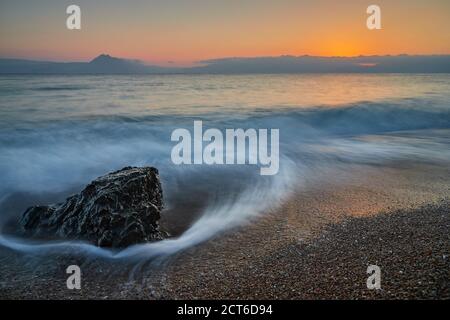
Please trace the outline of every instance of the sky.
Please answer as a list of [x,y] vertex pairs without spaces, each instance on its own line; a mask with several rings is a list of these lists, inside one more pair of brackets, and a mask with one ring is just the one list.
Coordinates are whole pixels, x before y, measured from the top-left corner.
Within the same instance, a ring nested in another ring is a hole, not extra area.
[[[234,0],[130,0],[126,1],[112,0],[0,0],[0,57],[61,61],[88,61],[102,53],[124,58],[137,59],[150,63],[165,65],[189,65],[195,62],[214,58],[294,55],[343,56],[401,54],[450,54],[450,0]],[[382,30],[368,30],[366,26],[366,7],[375,3],[381,7]],[[74,3],[81,7],[81,30],[67,30],[66,25],[66,7]]]

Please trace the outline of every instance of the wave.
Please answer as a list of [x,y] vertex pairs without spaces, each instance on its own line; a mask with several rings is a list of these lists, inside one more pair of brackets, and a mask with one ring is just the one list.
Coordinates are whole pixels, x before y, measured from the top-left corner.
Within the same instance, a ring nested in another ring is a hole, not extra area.
[[[0,208],[2,217],[9,217],[0,219],[0,244],[19,251],[37,254],[65,251],[77,252],[114,259],[144,259],[169,256],[205,241],[229,229],[246,223],[271,208],[277,206],[308,178],[323,169],[356,164],[379,164],[393,160],[403,160],[448,162],[450,155],[449,147],[450,109],[444,105],[428,105],[427,100],[410,99],[395,102],[355,104],[333,108],[320,107],[296,110],[258,110],[246,113],[233,114],[216,112],[200,115],[160,115],[98,116],[29,125],[18,124],[0,130],[0,172],[3,182],[0,186]],[[40,202],[54,202],[62,200],[71,192],[79,190],[88,182],[98,176],[128,165],[140,166],[151,165],[159,168],[165,197],[167,224],[185,219],[180,229],[173,231],[175,237],[155,243],[141,244],[121,250],[111,250],[76,241],[59,241],[39,242],[5,234],[4,229],[9,219],[17,219],[27,206]],[[260,177],[258,167],[246,165],[212,166],[197,165],[175,166],[170,162],[170,151],[174,143],[170,141],[170,133],[176,128],[192,129],[193,120],[203,120],[205,129],[210,128],[276,128],[280,129],[280,172],[272,177]]]
[[240,225],[262,213],[269,208],[276,206],[289,195],[289,191],[293,184],[292,178],[287,169],[270,182],[260,183],[246,190],[235,199],[229,199],[210,204],[202,211],[198,220],[178,237],[152,243],[134,245],[122,250],[116,250],[101,248],[85,242],[77,241],[59,241],[47,242],[26,240],[12,236],[0,235],[0,244],[15,250],[36,255],[41,254],[48,254],[52,252],[60,252],[85,253],[111,259],[145,259],[167,257],[193,246],[213,237],[230,228]]
[[58,86],[48,86],[38,87],[32,90],[39,91],[75,91],[92,89],[92,88],[88,86],[78,85],[62,85]]

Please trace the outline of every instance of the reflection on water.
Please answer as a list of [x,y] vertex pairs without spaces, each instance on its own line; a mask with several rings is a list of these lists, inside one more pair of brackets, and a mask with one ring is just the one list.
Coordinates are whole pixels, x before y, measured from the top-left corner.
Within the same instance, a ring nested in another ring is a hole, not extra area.
[[434,104],[447,104],[450,87],[449,75],[344,75],[310,74],[312,75],[146,75],[130,76],[126,75],[114,76],[0,76],[0,119],[3,125],[6,119],[17,120],[40,121],[46,119],[93,117],[101,115],[120,115],[127,116],[169,114],[200,114],[214,112],[248,112],[254,110],[270,110],[288,108],[296,109],[323,106],[339,106],[366,101],[373,102],[381,102],[391,99],[407,99],[425,97],[432,99]]

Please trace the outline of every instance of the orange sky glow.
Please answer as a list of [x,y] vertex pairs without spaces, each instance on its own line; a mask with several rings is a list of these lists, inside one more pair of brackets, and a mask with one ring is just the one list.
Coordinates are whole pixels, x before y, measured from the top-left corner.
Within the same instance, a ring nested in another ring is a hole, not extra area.
[[[224,57],[239,57],[294,55],[345,56],[399,54],[450,54],[450,1],[434,0],[429,1],[409,0],[389,1],[385,0],[369,1],[360,0],[346,1],[319,0],[313,1],[276,0],[210,1],[193,0],[181,1],[102,1],[73,1],[81,6],[82,14],[82,29],[77,31],[69,30],[65,27],[65,8],[69,3],[65,1],[42,1],[42,3],[17,0],[5,0],[0,5],[0,57],[8,57],[62,61],[84,61],[89,60],[101,53],[163,65],[188,65],[201,60]],[[366,27],[366,6],[376,3],[382,8],[382,30],[369,31]]]

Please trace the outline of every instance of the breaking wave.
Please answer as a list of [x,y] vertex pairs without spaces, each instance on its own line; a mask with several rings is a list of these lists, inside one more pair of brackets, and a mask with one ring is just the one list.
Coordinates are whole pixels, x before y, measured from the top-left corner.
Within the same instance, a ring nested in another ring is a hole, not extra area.
[[[444,105],[431,104],[425,99],[407,99],[381,103],[367,102],[331,108],[320,107],[294,110],[256,110],[234,114],[217,112],[199,115],[168,115],[100,116],[36,123],[22,123],[3,127],[0,131],[0,174],[2,181],[0,188],[0,244],[18,251],[36,254],[65,251],[75,252],[115,259],[166,257],[203,242],[231,228],[245,224],[271,208],[276,207],[309,177],[322,168],[332,168],[344,165],[350,168],[352,164],[379,164],[387,161],[407,159],[417,161],[447,162],[450,158],[450,108]],[[175,236],[159,242],[135,245],[122,250],[112,250],[77,241],[42,241],[25,239],[14,235],[18,219],[26,207],[38,203],[54,203],[65,199],[70,193],[77,192],[91,180],[106,173],[129,165],[136,166],[150,165],[159,168],[165,199],[164,217],[166,225],[182,225],[169,231]],[[280,172],[274,176],[259,176],[259,167],[247,165],[187,165],[177,166],[171,163],[170,152],[175,143],[170,141],[170,134],[176,127],[192,130],[193,120],[202,120],[205,128],[253,128],[280,129]]]

